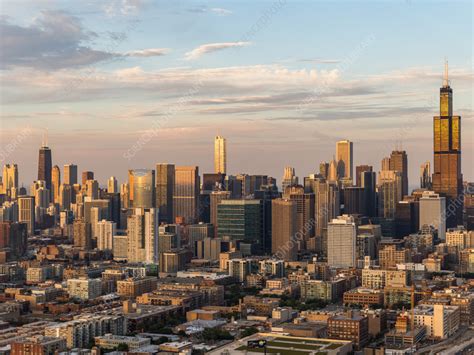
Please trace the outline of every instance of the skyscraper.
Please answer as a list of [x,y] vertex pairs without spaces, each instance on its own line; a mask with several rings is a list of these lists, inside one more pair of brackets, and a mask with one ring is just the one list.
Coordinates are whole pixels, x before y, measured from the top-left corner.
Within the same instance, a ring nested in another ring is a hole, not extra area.
[[447,214],[447,227],[454,227],[462,222],[463,201],[459,197],[462,193],[461,146],[461,116],[453,116],[453,93],[448,78],[448,65],[446,61],[443,85],[440,89],[440,115],[433,118],[433,139],[434,161],[434,171],[432,180],[433,190],[446,198],[446,202],[454,212]]
[[83,171],[82,174],[82,185],[85,185],[88,180],[93,180],[94,178],[94,173],[91,171]]
[[146,169],[137,169],[129,171],[133,178],[133,197],[132,208],[153,208],[155,204],[155,171]]
[[108,179],[107,186],[107,192],[110,193],[118,193],[118,188],[117,179],[113,176],[112,176]]
[[216,136],[215,138],[214,147],[214,169],[215,173],[221,173],[226,174],[227,162],[226,140],[224,137],[220,136]]
[[420,167],[420,188],[425,189],[430,189],[432,188],[431,177],[431,165],[429,161],[423,163]]
[[284,174],[282,180],[282,192],[284,193],[287,187],[291,186],[299,184],[298,183],[298,178],[295,174],[295,169],[293,168],[294,167],[286,166],[284,170]]
[[408,195],[408,164],[407,155],[405,151],[396,150],[392,152],[390,157],[389,164],[390,170],[395,171],[400,171],[402,178],[402,197]]
[[61,183],[60,173],[60,169],[59,166],[55,165],[52,169],[51,176],[52,181],[51,184],[51,193],[52,201],[55,203],[59,203],[59,190]]
[[378,187],[377,185],[379,198],[378,203],[378,213],[380,217],[392,219],[395,218],[396,207],[398,202],[402,200],[402,176],[399,171],[383,170],[379,172]]
[[67,164],[65,165],[64,166],[64,183],[69,185],[72,186],[77,183],[78,174],[77,165],[73,164]]
[[214,191],[210,193],[210,222],[214,227],[216,231],[217,229],[217,209],[219,204],[222,200],[226,200],[231,198],[231,192],[229,191]]
[[159,233],[159,227],[158,212],[155,208],[149,209],[138,208],[133,210],[134,214],[128,217],[127,225],[128,243],[128,261],[131,262],[158,263],[159,257],[158,251]]
[[18,166],[15,164],[9,165],[11,164],[6,164],[3,168],[3,188],[5,192],[8,196],[11,196],[11,191],[14,187],[14,189],[18,189]]
[[263,226],[262,205],[260,200],[241,200],[223,199],[217,206],[217,231],[219,239],[228,236],[232,240],[239,240],[246,244],[255,252],[261,252],[263,249]]
[[446,222],[445,218],[446,212],[446,198],[441,196],[433,191],[425,191],[419,201],[419,227],[421,228],[425,225],[432,226],[437,229],[438,233],[438,238],[441,240],[445,240],[446,234]]
[[297,212],[297,202],[286,199],[281,199],[280,198],[272,200],[272,253],[277,258],[289,261],[293,261],[297,259],[297,251],[298,249],[296,237],[297,227],[296,228]]
[[199,213],[198,209],[199,203],[200,184],[199,173],[199,168],[196,166],[177,166],[175,169],[175,182],[173,198],[173,219],[176,220],[176,217],[183,217],[186,223],[191,224],[197,221]]
[[286,189],[283,194],[283,198],[296,202],[297,206],[296,221],[296,229],[302,233],[303,239],[298,244],[299,249],[309,249],[309,239],[315,236],[314,220],[315,212],[315,194],[311,192],[305,192],[303,186],[299,185],[295,185]]
[[51,191],[51,179],[52,165],[52,161],[51,148],[47,147],[44,141],[43,144],[40,148],[39,152],[38,169],[38,180],[42,180],[46,182],[46,188]]
[[356,228],[353,217],[346,215],[337,217],[339,218],[332,220],[328,225],[328,235],[327,239],[328,249],[328,264],[333,267],[344,267],[342,268],[356,267],[356,239],[357,235]]
[[156,207],[159,211],[159,220],[169,223],[173,223],[173,197],[175,182],[175,166],[172,164],[168,164],[162,163],[156,165]]
[[346,178],[353,179],[353,143],[347,140],[343,140],[336,143],[336,157],[338,169],[338,174],[339,178]]
[[32,196],[22,196],[18,198],[18,222],[26,223],[27,227],[28,235],[30,236],[34,234],[35,224],[35,198]]
[[358,186],[362,186],[361,183],[361,177],[362,173],[367,171],[371,172],[373,171],[373,167],[368,165],[358,165],[360,166],[356,166],[356,185]]

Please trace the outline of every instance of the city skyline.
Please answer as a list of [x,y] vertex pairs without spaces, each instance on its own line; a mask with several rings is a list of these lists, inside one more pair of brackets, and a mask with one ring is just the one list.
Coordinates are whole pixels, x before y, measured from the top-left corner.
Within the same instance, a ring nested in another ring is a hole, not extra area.
[[87,0],[0,0],[0,355],[141,355],[373,354],[470,354],[474,352],[474,132],[472,49],[473,0],[387,0],[383,1],[271,0]]
[[[473,180],[473,168],[468,159],[473,153],[472,129],[472,80],[469,21],[463,21],[469,12],[469,2],[442,3],[426,12],[426,2],[395,2],[383,5],[349,4],[342,10],[337,5],[314,3],[293,4],[283,1],[255,4],[255,13],[249,17],[240,3],[206,3],[200,5],[124,1],[82,5],[51,2],[26,8],[7,1],[2,8],[4,33],[24,39],[4,52],[2,77],[1,147],[3,151],[29,126],[28,136],[2,163],[16,162],[20,169],[20,185],[32,181],[36,173],[31,163],[46,127],[54,163],[59,166],[72,161],[82,170],[95,171],[101,184],[112,175],[125,182],[128,169],[152,168],[156,162],[167,161],[179,165],[199,165],[202,172],[213,171],[212,138],[218,130],[228,141],[228,172],[267,173],[278,178],[285,165],[292,165],[300,177],[316,172],[320,161],[330,161],[334,153],[334,142],[344,139],[354,142],[354,165],[369,164],[378,170],[380,160],[401,145],[408,155],[410,189],[417,185],[419,166],[428,160],[433,167],[431,120],[438,110],[437,89],[441,84],[444,57],[450,60],[450,77],[455,94],[454,111],[463,118],[463,173],[466,180]],[[458,34],[454,39],[435,24],[440,16],[459,19],[451,27]],[[57,36],[54,47],[39,42],[32,54],[26,44],[48,35],[52,29]],[[138,150],[130,150],[145,132],[156,127],[158,131]],[[390,33],[396,28],[397,33],[409,35],[403,45]],[[395,50],[406,50],[403,60],[390,59]],[[286,30],[280,46],[274,30],[282,27]],[[364,13],[374,21],[358,21],[352,14]],[[312,34],[300,42],[291,39],[301,33]],[[66,56],[49,63],[45,58],[62,53]],[[203,31],[192,31],[210,22],[216,26]],[[332,31],[322,33],[312,20],[316,21]],[[188,24],[189,31],[180,32],[176,23]],[[166,26],[163,31],[149,31],[152,25]],[[311,19],[302,12],[302,4],[315,17]],[[164,22],[157,25],[154,19],[165,14]],[[327,26],[330,18],[337,18],[336,26]],[[421,52],[416,44],[422,39],[425,46]],[[27,62],[30,56],[38,59],[37,63]],[[425,41],[427,32],[435,40]],[[297,17],[299,26],[290,26]],[[29,29],[31,37],[25,37],[25,29]],[[180,34],[180,41],[171,40]],[[323,7],[328,16],[320,14]],[[158,32],[157,39],[149,34]]]

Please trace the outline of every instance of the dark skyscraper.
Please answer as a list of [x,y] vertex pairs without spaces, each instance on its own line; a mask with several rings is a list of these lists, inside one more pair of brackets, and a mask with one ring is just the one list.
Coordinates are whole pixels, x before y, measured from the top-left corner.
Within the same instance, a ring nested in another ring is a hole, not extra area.
[[174,223],[173,216],[173,194],[175,183],[175,166],[172,164],[156,164],[156,207],[159,211],[159,218],[160,222],[165,221],[168,223]]
[[369,165],[358,165],[360,166],[356,166],[356,186],[361,186],[361,174],[366,171],[372,172],[373,171],[373,167]]
[[463,203],[461,198],[457,198],[462,194],[461,150],[461,116],[453,116],[453,105],[452,100],[453,92],[448,80],[448,68],[446,62],[443,85],[440,89],[440,115],[433,118],[433,129],[434,171],[432,181],[433,190],[443,196],[447,198],[446,205],[447,227],[454,227],[458,224],[461,224],[462,218]]
[[390,170],[397,171],[401,172],[402,178],[402,197],[408,195],[408,161],[406,151],[396,150],[392,151],[389,162]]
[[39,151],[38,170],[38,180],[42,180],[46,182],[46,186],[51,192],[51,185],[52,159],[51,150],[44,141]]

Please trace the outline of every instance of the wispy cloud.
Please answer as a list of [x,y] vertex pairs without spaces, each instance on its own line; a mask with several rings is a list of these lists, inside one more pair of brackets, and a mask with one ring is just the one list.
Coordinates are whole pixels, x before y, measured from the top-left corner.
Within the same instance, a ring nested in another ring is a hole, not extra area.
[[188,60],[193,60],[198,58],[205,54],[214,52],[230,48],[241,47],[248,46],[252,44],[251,42],[225,42],[221,43],[215,43],[205,44],[200,46],[185,54],[185,58]]
[[211,8],[210,11],[214,13],[219,15],[224,16],[232,14],[232,11],[228,10],[229,9],[219,8]]
[[188,9],[187,11],[189,12],[201,14],[207,13],[211,13],[216,14],[220,16],[226,16],[232,14],[232,11],[224,8],[214,7],[216,8],[209,8],[205,6],[200,6],[202,7],[193,7]]
[[162,56],[168,54],[171,50],[168,48],[149,48],[151,49],[147,49],[131,51],[125,53],[124,56],[139,57],[145,57]]

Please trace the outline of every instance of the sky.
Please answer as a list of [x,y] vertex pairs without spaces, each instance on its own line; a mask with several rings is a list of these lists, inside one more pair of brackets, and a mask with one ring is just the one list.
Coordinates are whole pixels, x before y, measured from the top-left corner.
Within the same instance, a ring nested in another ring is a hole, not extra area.
[[76,163],[81,171],[92,170],[102,186],[111,175],[125,183],[128,168],[154,168],[156,163],[168,162],[180,165],[199,165],[201,173],[213,171],[213,138],[218,134],[227,138],[228,173],[269,174],[281,182],[284,166],[293,166],[300,179],[319,170],[319,163],[333,159],[336,141],[346,138],[354,142],[354,165],[371,164],[378,172],[381,160],[396,148],[407,150],[409,165],[409,183],[412,188],[418,187],[420,164],[432,160],[432,117],[439,112],[439,95],[445,60],[449,61],[449,79],[454,92],[454,114],[462,116],[462,158],[464,180],[474,180],[473,155],[473,3],[469,1],[423,1],[419,0],[365,1],[295,1],[285,0],[245,1],[186,1],[106,0],[102,1],[4,0],[0,2],[0,163],[18,163],[21,184],[29,187],[37,174],[38,150],[44,138],[52,150],[53,164]]

